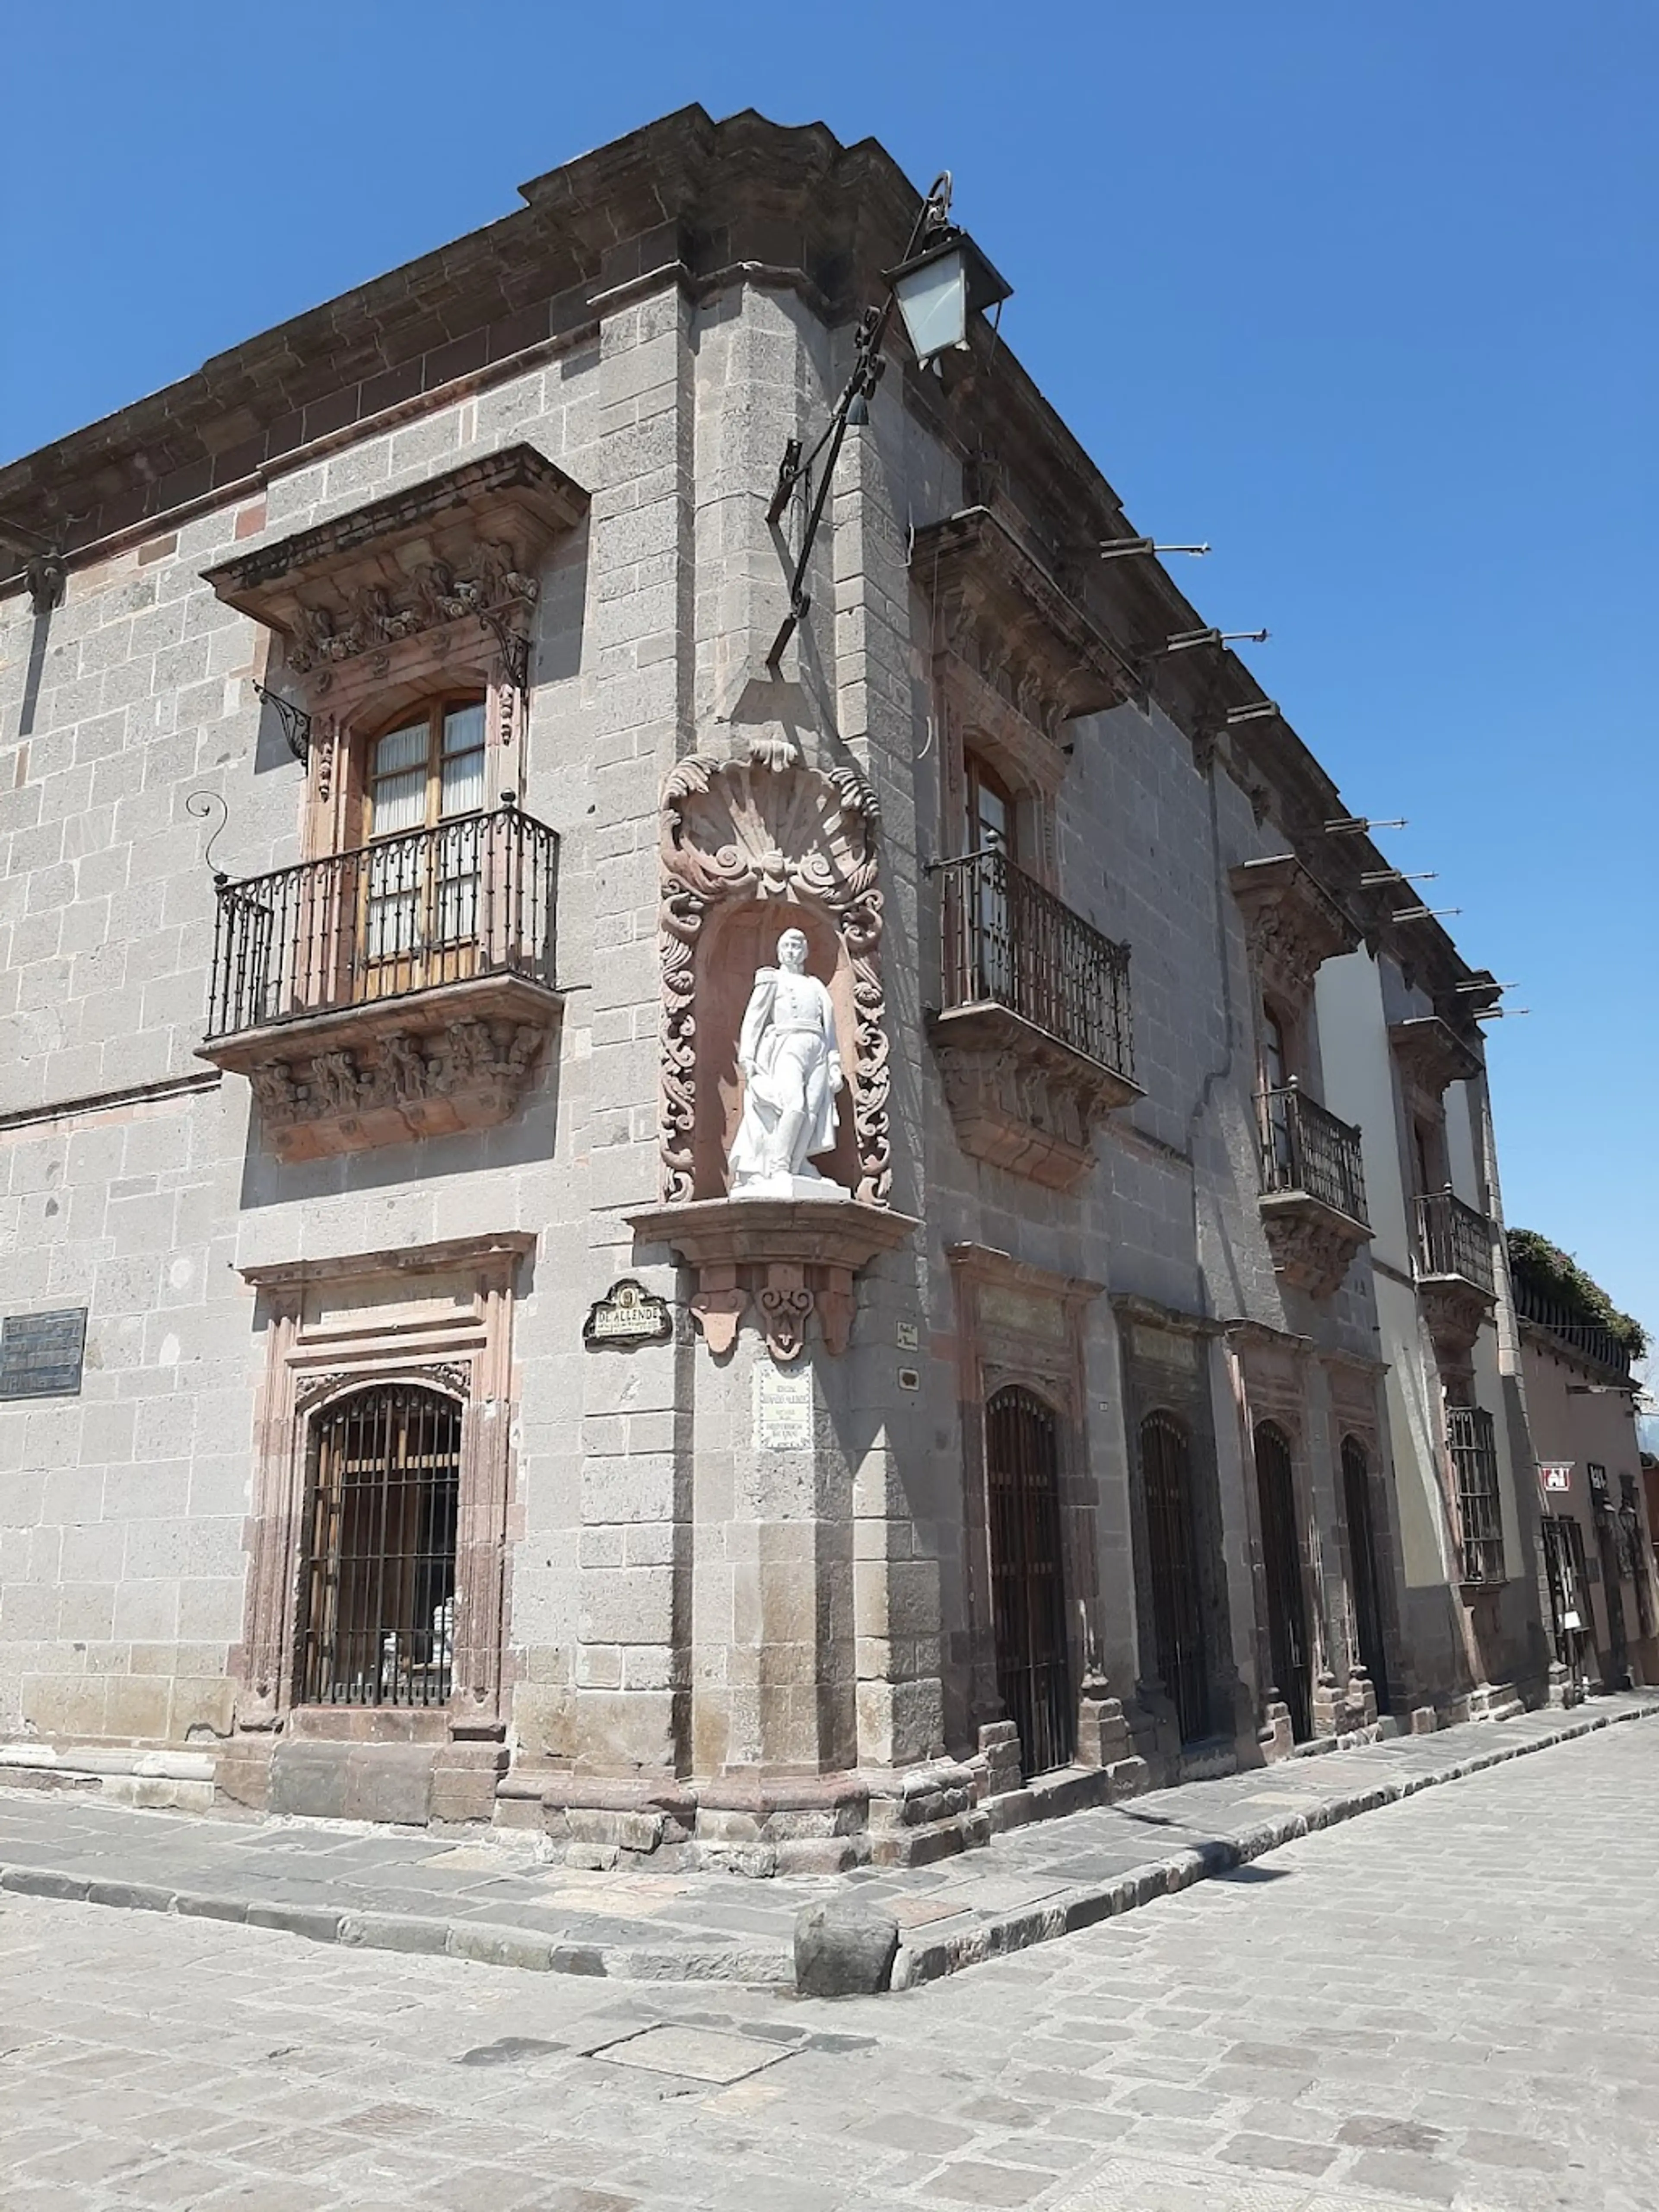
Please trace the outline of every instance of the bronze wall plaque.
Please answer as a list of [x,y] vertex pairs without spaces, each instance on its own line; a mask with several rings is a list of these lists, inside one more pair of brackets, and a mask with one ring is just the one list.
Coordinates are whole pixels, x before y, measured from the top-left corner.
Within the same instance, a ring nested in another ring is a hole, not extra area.
[[79,1395],[82,1385],[87,1310],[82,1308],[5,1317],[0,1324],[0,1400]]

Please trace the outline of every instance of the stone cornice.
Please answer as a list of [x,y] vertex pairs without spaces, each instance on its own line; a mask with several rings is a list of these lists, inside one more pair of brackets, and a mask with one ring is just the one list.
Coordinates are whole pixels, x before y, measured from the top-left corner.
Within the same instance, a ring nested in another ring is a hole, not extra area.
[[514,1261],[535,1249],[537,1238],[534,1231],[507,1231],[369,1252],[242,1266],[236,1270],[250,1285],[260,1289],[274,1289],[381,1275],[441,1272],[473,1265],[498,1267]]
[[203,572],[218,598],[287,638],[289,665],[301,672],[317,663],[345,660],[438,625],[474,616],[485,619],[536,599],[541,558],[556,537],[576,526],[587,509],[588,494],[532,447],[521,443],[461,465]]
[[1206,1338],[1223,1335],[1228,1325],[1215,1318],[1171,1308],[1154,1300],[1133,1293],[1111,1293],[1108,1301],[1119,1320],[1168,1334]]
[[1391,1048],[1406,1079],[1429,1096],[1438,1098],[1454,1081],[1472,1079],[1481,1072],[1481,1056],[1437,1016],[1425,1016],[1391,1023],[1388,1030]]
[[998,515],[983,506],[968,508],[918,529],[912,550],[911,574],[940,613],[945,646],[994,684],[1026,719],[1055,737],[1058,724],[1078,715],[1103,711],[1129,698],[1136,688],[1133,669],[1120,649]]
[[1257,967],[1265,986],[1296,1006],[1306,1000],[1318,967],[1328,958],[1355,950],[1361,935],[1337,901],[1293,854],[1247,861],[1231,869],[1229,880],[1244,919]]

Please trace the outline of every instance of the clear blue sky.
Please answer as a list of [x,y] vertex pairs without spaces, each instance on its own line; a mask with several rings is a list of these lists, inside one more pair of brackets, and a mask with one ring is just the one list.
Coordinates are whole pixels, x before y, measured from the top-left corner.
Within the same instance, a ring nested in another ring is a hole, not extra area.
[[1121,494],[1138,526],[1217,546],[1181,578],[1212,620],[1274,633],[1251,663],[1361,812],[1411,818],[1386,841],[1399,866],[1432,869],[1467,957],[1516,981],[1531,1018],[1492,1024],[1490,1042],[1508,1216],[1563,1243],[1626,1305],[1659,1328],[1659,1204],[1656,1200],[1654,679],[1659,0],[1096,0],[1093,5],[636,5],[155,0],[32,8],[5,9],[6,143],[0,210],[0,449],[9,458],[172,380],[234,342],[515,208],[517,184],[690,100],[881,138],[919,183],[952,167],[958,213],[1017,289],[1003,331]]

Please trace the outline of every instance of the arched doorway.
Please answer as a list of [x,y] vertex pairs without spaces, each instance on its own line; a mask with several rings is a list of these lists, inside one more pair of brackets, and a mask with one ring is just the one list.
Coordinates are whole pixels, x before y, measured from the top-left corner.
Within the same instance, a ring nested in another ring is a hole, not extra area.
[[1352,1436],[1344,1437],[1340,1450],[1345,1515],[1348,1534],[1357,1655],[1375,1690],[1379,1713],[1390,1710],[1379,1564],[1368,1455],[1363,1444]]
[[1151,1606],[1158,1674],[1176,1709],[1182,1743],[1196,1741],[1211,1733],[1208,1669],[1192,1496],[1190,1443],[1186,1428],[1173,1414],[1156,1410],[1141,1423],[1140,1451],[1151,1581]]
[[995,1393],[986,1407],[986,1448],[991,1568],[998,1686],[1006,1712],[1018,1730],[1023,1773],[1028,1777],[1065,1765],[1073,1755],[1075,1717],[1069,1679],[1062,1559],[1058,1423],[1054,1411],[1029,1389],[1009,1386]]
[[1291,1445],[1285,1432],[1273,1422],[1263,1422],[1255,1430],[1255,1444],[1271,1664],[1274,1685],[1289,1711],[1294,1739],[1304,1741],[1311,1735],[1311,1676],[1309,1636]]
[[441,1393],[408,1383],[390,1383],[358,1391],[322,1410],[313,1423],[301,1562],[296,1670],[297,1702],[315,1705],[431,1706],[447,1702],[451,1684],[462,1407]]

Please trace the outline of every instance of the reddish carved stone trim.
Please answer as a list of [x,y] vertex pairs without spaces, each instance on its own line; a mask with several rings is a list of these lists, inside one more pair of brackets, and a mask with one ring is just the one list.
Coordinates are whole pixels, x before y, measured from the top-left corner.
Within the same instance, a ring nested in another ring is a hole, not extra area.
[[722,762],[694,754],[667,778],[661,811],[662,881],[659,938],[663,988],[661,1148],[664,1200],[674,1205],[714,1194],[697,1188],[696,1136],[700,1041],[696,1000],[707,981],[705,926],[716,907],[728,903],[789,902],[817,912],[832,925],[849,965],[855,1042],[850,1071],[857,1162],[856,1197],[879,1206],[888,1203],[891,1179],[888,1111],[889,1069],[878,947],[883,923],[876,855],[877,804],[868,784],[850,767],[821,772],[804,767],[790,744],[759,739],[747,761]]

